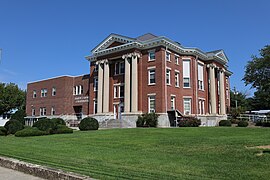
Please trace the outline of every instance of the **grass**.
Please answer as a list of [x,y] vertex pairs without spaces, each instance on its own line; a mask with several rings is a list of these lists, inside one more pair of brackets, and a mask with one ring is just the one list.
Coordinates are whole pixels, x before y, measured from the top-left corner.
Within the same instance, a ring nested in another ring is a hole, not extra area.
[[214,128],[193,128],[149,129],[143,128],[139,129],[114,129],[83,132],[77,131],[72,134],[67,134],[22,138],[11,136],[4,137],[0,136],[0,155],[15,158],[29,162],[70,171],[100,179],[269,179],[270,175],[270,154],[267,153],[261,156],[256,156],[257,149],[247,149],[246,146],[270,145],[270,129],[266,128],[240,128],[216,127]]

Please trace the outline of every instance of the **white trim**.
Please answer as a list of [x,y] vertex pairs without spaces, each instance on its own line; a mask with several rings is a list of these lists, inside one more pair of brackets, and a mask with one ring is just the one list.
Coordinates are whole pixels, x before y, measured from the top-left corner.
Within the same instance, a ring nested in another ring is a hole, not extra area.
[[62,78],[66,77],[71,78],[82,77],[86,75],[90,75],[88,74],[83,74],[81,75],[76,76],[66,75],[62,75],[49,78],[45,79],[38,80],[34,81],[27,82],[27,84],[37,83],[40,82],[54,79],[58,78]]
[[156,69],[156,66],[151,66],[146,68],[149,70],[150,69]]
[[155,93],[151,93],[147,94],[147,96],[155,96],[157,94]]
[[183,96],[183,100],[185,98],[191,98],[192,100],[192,96]]
[[[156,83],[156,72],[156,68],[150,68],[152,69],[148,69],[148,85],[155,85]],[[155,82],[153,83],[150,82],[151,79],[150,78],[152,74],[154,74],[154,80]],[[154,73],[151,74],[151,71],[154,71]]]

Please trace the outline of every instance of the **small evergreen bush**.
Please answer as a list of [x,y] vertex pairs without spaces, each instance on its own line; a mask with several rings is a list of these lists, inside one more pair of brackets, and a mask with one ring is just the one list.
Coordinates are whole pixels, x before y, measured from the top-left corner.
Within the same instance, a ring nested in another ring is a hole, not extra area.
[[247,127],[248,126],[248,122],[246,121],[239,121],[238,123],[238,127]]
[[9,122],[8,120],[4,126],[7,131],[7,134],[14,134],[18,131],[24,129],[24,127],[22,123],[16,120],[9,120]]
[[181,127],[197,127],[201,125],[201,120],[194,117],[194,118],[192,117],[190,118],[184,119],[179,121],[178,126]]
[[138,117],[137,121],[136,122],[137,127],[157,127],[158,121],[158,115],[155,113],[148,113],[144,114]]
[[34,123],[33,126],[33,127],[37,127],[39,130],[48,132],[50,133],[56,129],[56,124],[51,120],[47,118],[43,118],[45,119],[41,119]]
[[17,110],[13,115],[12,113],[10,120],[16,120],[20,122],[24,125],[25,123],[25,119],[23,118],[27,115],[26,114],[25,110],[21,109]]
[[51,120],[54,124],[59,125],[66,125],[66,122],[61,118],[52,118]]
[[262,126],[263,122],[262,124],[262,121],[257,121],[255,125],[256,126]]
[[37,136],[48,135],[48,133],[44,131],[42,131],[35,127],[28,127],[24,129],[16,132],[15,135],[17,137],[24,137],[33,136]]
[[62,125],[57,125],[56,128],[53,133],[56,134],[60,134],[73,133],[73,129],[66,127],[68,126]]
[[6,136],[7,135],[7,131],[5,127],[0,127],[0,136]]
[[79,125],[79,129],[82,131],[93,130],[98,130],[99,126],[99,124],[97,120],[93,118],[89,117],[85,117],[87,118],[82,119]]
[[265,127],[270,127],[270,122],[262,122],[262,126]]
[[231,124],[238,124],[240,121],[237,119],[231,119],[230,122],[231,120]]
[[219,122],[219,126],[231,126],[231,121],[226,120],[222,120]]

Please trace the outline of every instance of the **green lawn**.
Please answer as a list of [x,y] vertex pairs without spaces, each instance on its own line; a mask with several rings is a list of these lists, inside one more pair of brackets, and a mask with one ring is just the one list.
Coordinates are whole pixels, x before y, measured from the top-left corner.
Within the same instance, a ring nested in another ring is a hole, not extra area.
[[220,127],[206,128],[200,128],[182,128],[160,129],[162,128],[150,129],[145,128],[139,129],[120,129],[102,130],[86,132],[74,132],[74,134],[52,135],[46,136],[21,138],[12,136],[0,137],[0,155],[15,158],[29,162],[58,168],[90,176],[91,177],[101,179],[270,179],[270,154],[265,154],[262,156],[255,156],[257,150],[251,150],[244,147],[247,146],[270,145],[270,128],[224,128]]

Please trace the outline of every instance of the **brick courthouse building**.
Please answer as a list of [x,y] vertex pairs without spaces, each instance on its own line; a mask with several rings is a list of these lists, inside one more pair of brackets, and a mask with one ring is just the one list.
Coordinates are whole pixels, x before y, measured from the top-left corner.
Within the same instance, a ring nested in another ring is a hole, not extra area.
[[139,114],[150,112],[155,112],[159,114],[159,126],[167,127],[174,124],[170,114],[177,116],[195,116],[201,119],[203,125],[213,126],[221,119],[226,118],[226,113],[230,107],[230,101],[229,92],[230,88],[229,77],[232,73],[228,69],[228,59],[223,50],[219,50],[208,52],[204,52],[197,48],[188,48],[183,46],[179,43],[162,36],[157,36],[150,34],[146,34],[136,38],[127,37],[115,34],[111,34],[93,49],[90,55],[85,57],[90,63],[90,74],[76,77],[64,76],[28,83],[27,90],[27,112],[28,118],[35,118],[40,116],[57,117],[61,117],[67,120],[79,119],[86,116],[94,116],[101,123],[106,121],[110,122],[121,120],[125,127],[135,127],[135,123]]

